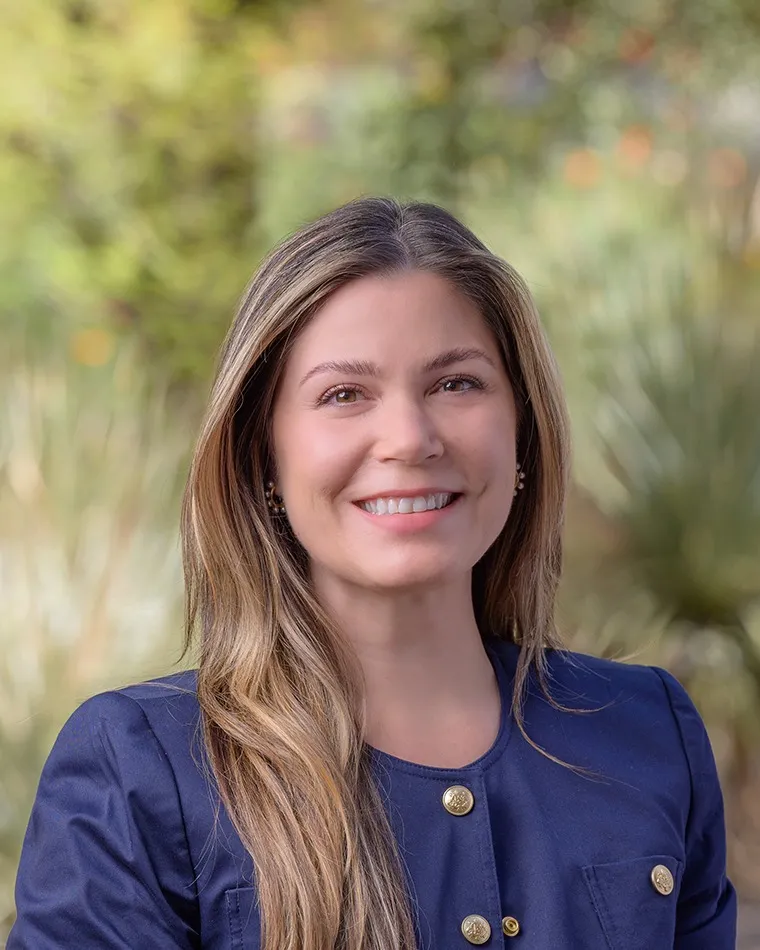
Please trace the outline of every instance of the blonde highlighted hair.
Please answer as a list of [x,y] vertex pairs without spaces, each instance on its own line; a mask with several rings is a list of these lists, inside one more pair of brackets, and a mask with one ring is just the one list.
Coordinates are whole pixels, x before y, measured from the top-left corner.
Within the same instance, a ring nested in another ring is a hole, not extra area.
[[480,632],[516,641],[521,646],[515,684],[513,711],[523,732],[520,702],[532,667],[544,678],[544,649],[559,646],[554,620],[554,601],[561,570],[561,535],[569,462],[568,418],[557,369],[528,290],[519,276],[448,212],[434,205],[364,197],[332,211],[288,238],[266,258],[248,287],[222,349],[183,499],[182,538],[186,588],[186,650],[197,644],[198,690],[207,758],[222,801],[254,864],[264,950],[415,950],[415,930],[402,865],[364,745],[361,678],[356,657],[315,598],[309,584],[307,555],[282,518],[272,519],[265,494],[267,480],[275,474],[270,425],[275,390],[294,338],[335,290],[363,276],[414,269],[437,273],[474,301],[499,344],[518,409],[518,458],[527,479],[497,540],[473,568],[472,597]]

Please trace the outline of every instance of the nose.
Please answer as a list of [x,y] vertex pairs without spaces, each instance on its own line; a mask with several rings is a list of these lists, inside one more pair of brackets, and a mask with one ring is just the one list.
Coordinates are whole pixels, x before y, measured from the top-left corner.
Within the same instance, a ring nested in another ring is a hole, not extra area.
[[395,399],[387,403],[376,415],[377,425],[375,440],[375,454],[379,461],[397,460],[410,464],[416,464],[440,456],[443,452],[443,442],[431,411],[422,400],[407,396]]

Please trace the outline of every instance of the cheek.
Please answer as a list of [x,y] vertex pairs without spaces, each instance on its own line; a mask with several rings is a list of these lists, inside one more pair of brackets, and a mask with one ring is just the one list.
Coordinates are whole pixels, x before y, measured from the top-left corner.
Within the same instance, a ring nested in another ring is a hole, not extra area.
[[358,454],[344,434],[333,431],[328,427],[311,424],[290,426],[279,441],[278,461],[280,468],[283,493],[293,496],[297,495],[308,504],[308,497],[321,496],[329,499],[342,489],[355,472]]
[[492,456],[491,462],[494,473],[498,473],[499,478],[504,480],[505,484],[511,484],[514,479],[517,461],[516,456],[516,450],[514,440],[510,439],[505,439],[500,445],[496,446]]
[[483,468],[483,473],[489,480],[494,479],[499,481],[513,477],[516,461],[516,437],[514,415],[505,408],[501,411],[492,413],[480,420],[480,424],[471,425],[466,432],[466,440],[462,447],[472,461],[476,459]]

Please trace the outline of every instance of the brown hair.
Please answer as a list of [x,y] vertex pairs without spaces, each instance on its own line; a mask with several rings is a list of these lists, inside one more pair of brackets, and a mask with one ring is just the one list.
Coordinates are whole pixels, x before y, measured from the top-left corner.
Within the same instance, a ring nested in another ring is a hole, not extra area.
[[532,666],[545,681],[544,650],[558,644],[553,608],[561,569],[561,535],[569,462],[568,422],[559,374],[527,288],[519,276],[448,212],[434,205],[364,197],[332,211],[288,238],[266,258],[248,287],[224,344],[183,500],[182,531],[187,598],[185,650],[198,638],[198,692],[207,757],[224,806],[254,862],[264,950],[414,950],[414,927],[400,860],[364,745],[361,682],[356,658],[315,598],[308,582],[307,555],[283,520],[270,517],[264,487],[274,473],[269,425],[275,390],[294,338],[335,289],[363,276],[409,269],[430,271],[446,279],[475,302],[499,343],[518,409],[518,458],[527,477],[501,534],[473,569],[472,594],[479,629],[521,644],[512,708],[524,735],[520,704]]

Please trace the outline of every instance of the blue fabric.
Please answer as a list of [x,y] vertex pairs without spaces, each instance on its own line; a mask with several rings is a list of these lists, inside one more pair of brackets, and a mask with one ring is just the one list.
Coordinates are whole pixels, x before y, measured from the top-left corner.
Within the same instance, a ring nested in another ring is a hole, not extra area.
[[[419,946],[425,950],[464,950],[471,946],[460,930],[464,917],[480,914],[492,927],[487,946],[536,950],[734,950],[737,896],[725,873],[725,837],[722,798],[710,745],[701,718],[680,684],[666,671],[555,651],[549,654],[553,696],[562,704],[596,712],[570,713],[553,709],[533,682],[525,706],[525,726],[531,739],[550,754],[595,773],[589,778],[549,760],[526,741],[509,711],[517,647],[491,638],[485,642],[501,686],[502,717],[498,736],[488,753],[464,769],[439,769],[412,764],[373,749],[370,754],[402,855],[418,923]],[[151,950],[155,948],[257,949],[261,942],[252,863],[203,772],[193,671],[98,695],[82,704],[63,727],[44,768],[25,839],[16,885],[17,917],[6,950]],[[453,816],[442,807],[443,791],[453,784],[469,787],[476,804],[466,816]],[[669,869],[676,885],[670,895],[658,894],[649,877],[658,863]],[[506,914],[518,919],[521,931],[515,939],[502,934],[501,921]]]

